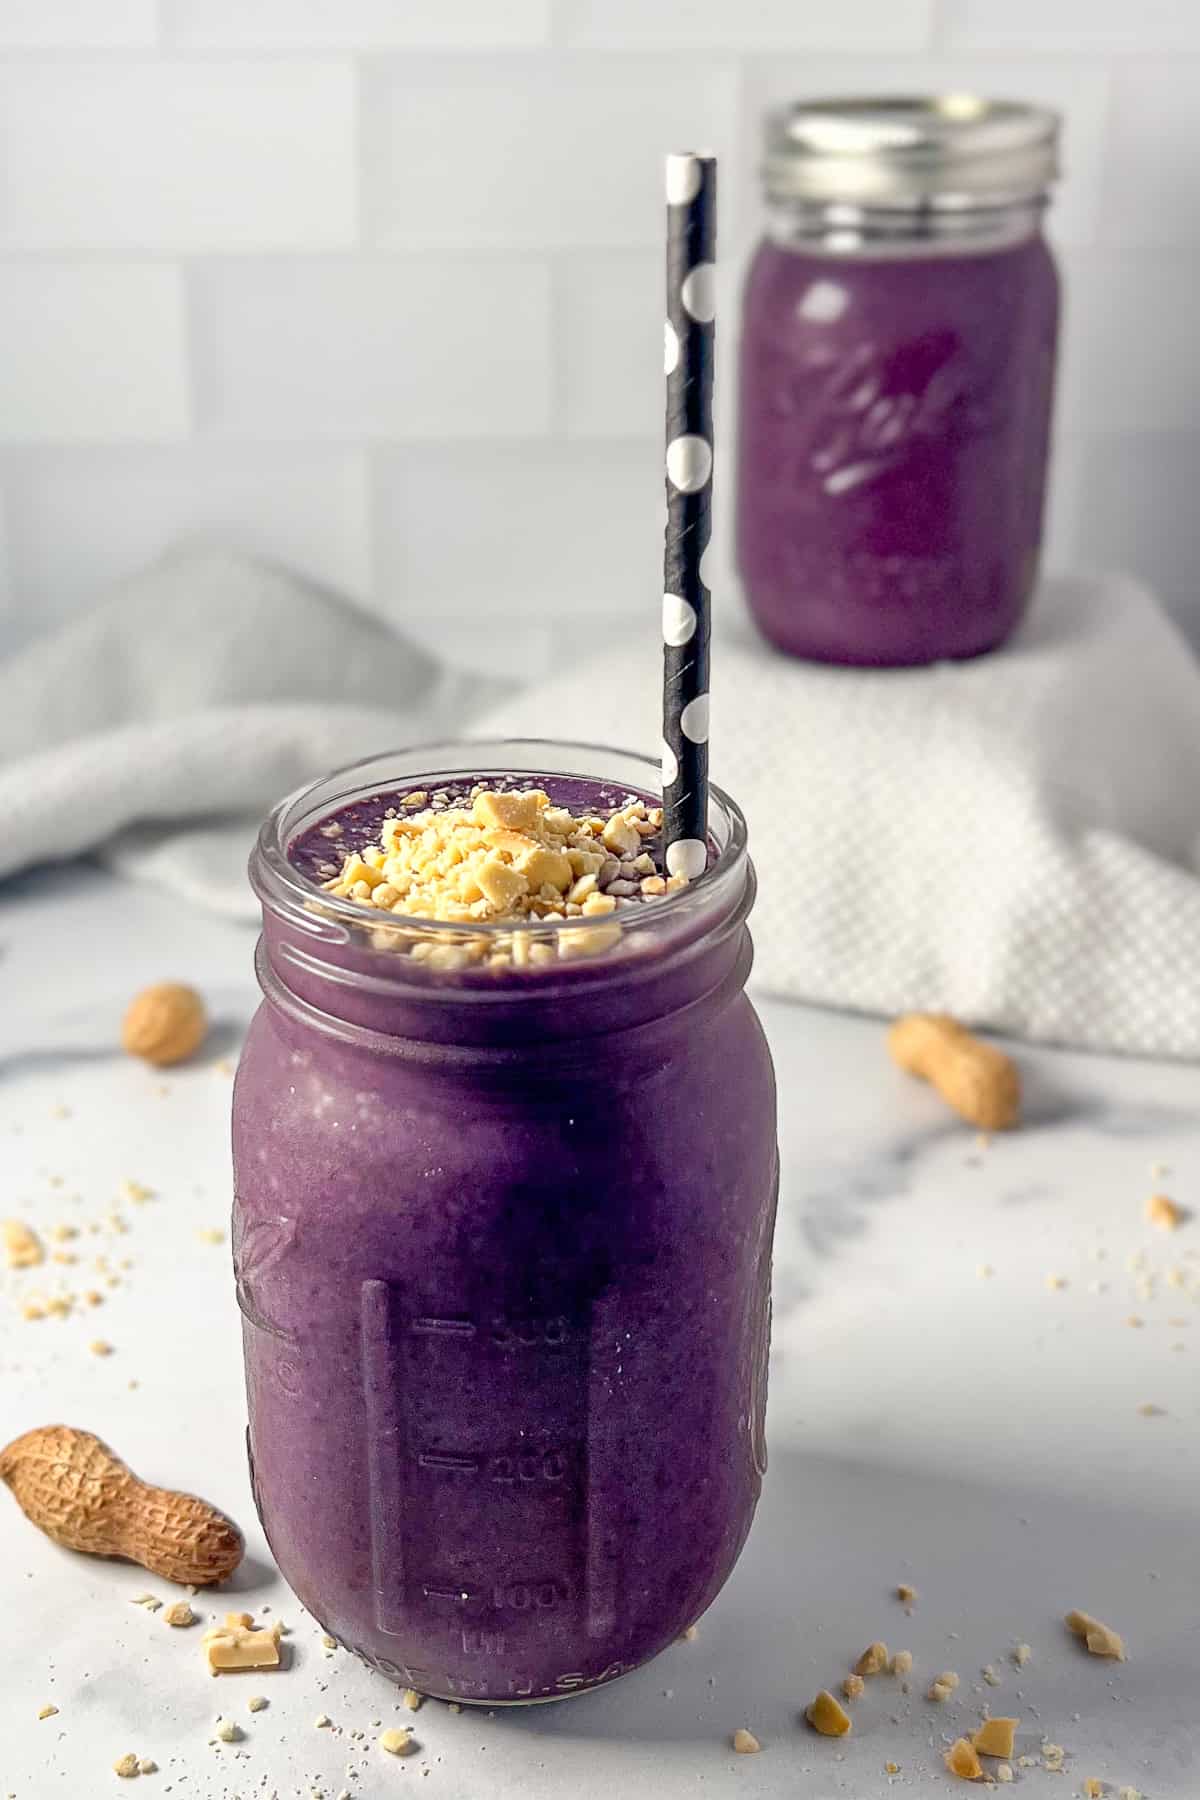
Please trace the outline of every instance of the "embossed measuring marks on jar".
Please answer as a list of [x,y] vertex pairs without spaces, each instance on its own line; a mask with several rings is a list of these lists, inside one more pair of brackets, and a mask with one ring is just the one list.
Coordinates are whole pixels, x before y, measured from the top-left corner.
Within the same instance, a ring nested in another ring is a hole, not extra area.
[[[512,1672],[507,1685],[514,1700],[568,1692],[625,1671],[603,1653],[617,1625],[618,1526],[589,1495],[613,1492],[613,1483],[596,1480],[604,1456],[611,1381],[592,1354],[594,1309],[586,1303],[567,1312],[545,1305],[508,1313],[486,1304],[450,1309],[441,1295],[437,1310],[424,1306],[405,1282],[366,1281],[362,1287],[362,1362],[366,1418],[375,1622],[404,1655],[405,1640],[440,1643],[451,1674],[430,1682],[462,1697],[495,1692],[493,1669],[501,1660]],[[578,1642],[580,1624],[599,1649],[596,1669],[565,1668],[560,1680],[537,1688],[522,1670],[524,1659],[544,1670],[547,1650],[557,1638]],[[476,1658],[482,1667],[478,1684],[464,1671]]]

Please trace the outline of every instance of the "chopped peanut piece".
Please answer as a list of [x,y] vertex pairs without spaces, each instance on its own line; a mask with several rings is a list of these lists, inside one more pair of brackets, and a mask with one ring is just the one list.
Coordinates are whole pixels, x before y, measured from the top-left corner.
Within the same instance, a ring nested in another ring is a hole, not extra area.
[[260,1695],[253,1695],[248,1698],[247,1707],[250,1712],[255,1713],[265,1709],[269,1703],[267,1697]]
[[1082,1792],[1087,1800],[1101,1800],[1104,1793],[1104,1783],[1097,1778],[1085,1778],[1082,1787]]
[[954,1671],[945,1671],[934,1678],[928,1691],[927,1698],[932,1701],[943,1702],[959,1687],[959,1676]]
[[992,1717],[985,1720],[974,1733],[971,1740],[974,1749],[981,1754],[1009,1759],[1013,1753],[1014,1737],[1020,1723],[1018,1718]]
[[175,1627],[188,1627],[197,1622],[197,1616],[188,1603],[184,1601],[174,1603],[165,1609],[163,1616],[165,1624]]
[[1,1222],[0,1230],[8,1268],[21,1268],[34,1266],[44,1261],[44,1249],[38,1237],[29,1226],[18,1220],[11,1219]]
[[1120,1635],[1085,1612],[1073,1609],[1065,1615],[1064,1623],[1072,1634],[1083,1639],[1089,1652],[1094,1656],[1125,1660],[1124,1646]]
[[760,1751],[761,1745],[758,1739],[748,1730],[744,1728],[738,1728],[733,1732],[731,1741],[733,1750],[739,1754],[753,1754]]
[[133,1753],[126,1753],[117,1759],[112,1766],[114,1773],[123,1778],[129,1778],[136,1777],[139,1772],[138,1764],[139,1758]]
[[901,1650],[894,1653],[889,1664],[889,1672],[902,1679],[911,1673],[913,1666],[913,1653],[908,1650]]
[[897,1585],[895,1592],[898,1600],[906,1606],[911,1606],[917,1596],[917,1590],[910,1585],[903,1583]]
[[47,1704],[40,1709],[37,1716],[40,1721],[58,1714],[59,1710],[54,1704]]
[[944,1754],[946,1766],[950,1773],[963,1780],[973,1781],[983,1778],[984,1771],[974,1748],[968,1740],[960,1737]]
[[105,1340],[92,1340],[88,1347],[92,1354],[98,1357],[106,1357],[112,1354],[113,1346]]
[[412,1688],[406,1688],[402,1695],[402,1700],[407,1709],[414,1712],[419,1711],[425,1700],[425,1695]]
[[698,1626],[695,1623],[686,1627],[679,1635],[678,1641],[686,1643],[694,1642],[699,1636]]
[[1012,1659],[1018,1667],[1023,1667],[1030,1661],[1032,1654],[1031,1647],[1025,1643],[1018,1643],[1012,1653]]
[[158,1765],[151,1757],[141,1757],[138,1762],[138,1771],[139,1775],[148,1775],[158,1772]]
[[221,1741],[227,1743],[239,1741],[243,1735],[240,1727],[233,1721],[222,1717],[217,1720],[214,1729],[214,1735]]
[[852,1721],[833,1694],[827,1690],[821,1689],[806,1709],[805,1716],[811,1727],[821,1735],[838,1737],[848,1735],[852,1728]]
[[855,1673],[851,1673],[844,1678],[842,1684],[842,1690],[845,1697],[850,1700],[855,1700],[861,1698],[865,1691],[865,1683],[862,1677]]
[[1014,1773],[1010,1764],[1006,1762],[1000,1762],[994,1770],[994,1776],[996,1781],[1003,1784],[1008,1784],[1014,1781]]
[[887,1667],[889,1656],[887,1646],[881,1642],[875,1641],[864,1650],[854,1666],[854,1673],[865,1676],[870,1676],[878,1673]]
[[203,1641],[209,1668],[214,1673],[243,1669],[265,1669],[279,1666],[281,1626],[277,1620],[270,1628],[255,1630],[240,1622],[249,1618],[246,1614],[227,1615],[226,1624],[205,1633]]
[[537,791],[514,793],[485,791],[476,796],[473,808],[474,818],[481,825],[503,828],[524,834],[531,834],[537,826],[540,807],[548,805],[547,796]]
[[1145,1211],[1147,1221],[1159,1229],[1168,1230],[1176,1230],[1184,1221],[1187,1214],[1172,1200],[1164,1194],[1154,1194],[1147,1201]]
[[383,1731],[378,1740],[379,1747],[389,1754],[399,1756],[407,1756],[416,1752],[419,1746],[412,1736],[410,1729],[392,1727]]

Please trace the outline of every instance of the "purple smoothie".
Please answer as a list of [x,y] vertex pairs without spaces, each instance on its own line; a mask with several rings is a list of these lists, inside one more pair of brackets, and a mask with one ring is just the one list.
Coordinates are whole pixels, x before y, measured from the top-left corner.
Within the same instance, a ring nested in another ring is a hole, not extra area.
[[[392,1679],[430,1693],[492,1703],[557,1698],[616,1677],[660,1651],[713,1600],[742,1547],[761,1485],[771,1242],[777,1178],[773,1074],[761,1028],[742,990],[752,954],[745,922],[754,891],[740,814],[716,796],[711,871],[684,893],[640,910],[613,953],[540,970],[483,970],[437,979],[365,941],[345,901],[327,909],[312,878],[329,857],[322,819],[368,840],[397,788],[436,783],[420,766],[382,782],[333,780],[283,808],[265,828],[251,869],[265,908],[258,969],[265,996],[243,1053],[235,1100],[235,1257],[243,1315],[255,1497],[279,1568],[326,1630]],[[587,752],[614,781],[570,790],[600,811],[647,781],[641,759]],[[513,757],[520,783],[568,798],[562,782]]]
[[737,530],[739,568],[750,608],[763,633],[783,651],[811,659],[861,665],[901,665],[972,656],[1001,644],[1019,621],[1034,584],[1041,538],[1058,312],[1057,276],[1046,244],[1038,234],[993,250],[831,255],[811,246],[766,240],[753,258],[745,293],[741,355]]

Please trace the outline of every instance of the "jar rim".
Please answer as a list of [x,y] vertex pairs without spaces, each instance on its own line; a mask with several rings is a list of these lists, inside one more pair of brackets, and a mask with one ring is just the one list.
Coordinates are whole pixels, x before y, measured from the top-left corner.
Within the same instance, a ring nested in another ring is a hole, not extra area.
[[1027,201],[1043,196],[1059,173],[1058,144],[1062,118],[1052,109],[1023,102],[987,98],[971,91],[924,94],[853,95],[802,100],[769,110],[765,116],[764,186],[770,199],[912,208],[966,209]]
[[[364,926],[379,927],[384,920],[355,901],[333,895],[294,866],[287,851],[300,832],[347,805],[416,782],[431,789],[468,778],[528,776],[536,780],[574,777],[661,796],[661,767],[652,756],[593,742],[557,739],[464,737],[401,746],[346,764],[284,796],[264,819],[249,861],[250,883],[264,907],[309,933],[361,945]],[[720,786],[710,783],[709,835],[717,841],[717,856],[700,877],[649,905],[621,909],[622,935],[683,924],[738,897],[749,863],[747,822],[739,806]],[[581,929],[582,920],[529,919],[461,922],[399,914],[388,916],[399,924],[410,923],[435,942],[533,932],[543,937],[560,929]],[[587,959],[594,966],[611,961],[606,954]]]

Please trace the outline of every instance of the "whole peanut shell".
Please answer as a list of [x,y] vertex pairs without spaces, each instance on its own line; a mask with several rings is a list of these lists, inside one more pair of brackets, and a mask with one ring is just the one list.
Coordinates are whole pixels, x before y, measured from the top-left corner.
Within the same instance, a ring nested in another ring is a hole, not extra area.
[[179,1584],[210,1585],[227,1578],[240,1563],[244,1547],[241,1532],[226,1516],[196,1497],[144,1483],[95,1435],[62,1424],[33,1429],[0,1450],[0,1475],[29,1519],[57,1544],[81,1552],[125,1558],[158,1575]]
[[203,999],[195,990],[183,984],[166,982],[153,985],[138,993],[128,1007],[122,1024],[122,1043],[125,1050],[157,1066],[171,1065],[187,1058],[199,1047],[209,1028]]

